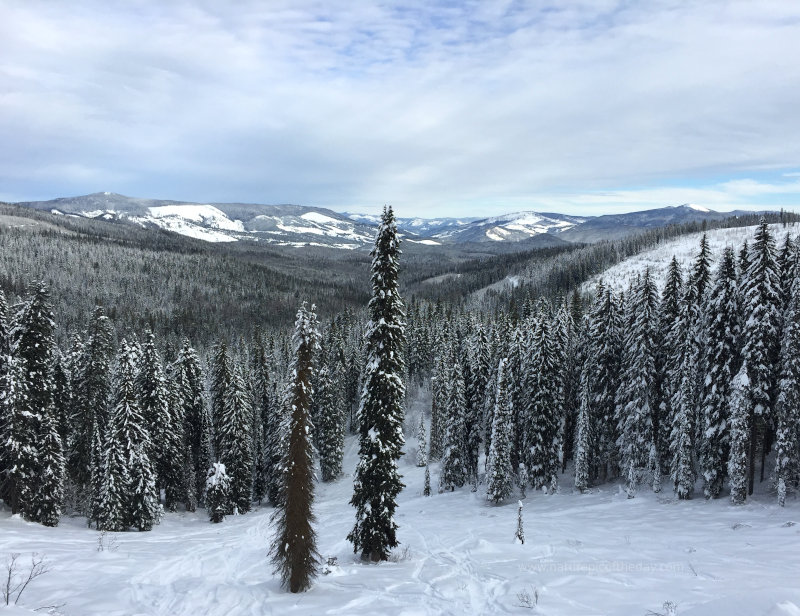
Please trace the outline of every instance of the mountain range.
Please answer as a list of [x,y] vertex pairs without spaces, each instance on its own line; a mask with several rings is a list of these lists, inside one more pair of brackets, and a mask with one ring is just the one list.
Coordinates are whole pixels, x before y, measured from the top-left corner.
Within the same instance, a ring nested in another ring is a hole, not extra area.
[[[47,201],[21,202],[14,205],[47,211],[53,214],[103,220],[163,229],[210,242],[254,241],[283,246],[319,246],[354,250],[371,246],[380,217],[371,215],[339,213],[325,208],[286,204],[274,205],[235,203],[197,203],[129,197],[109,192],[102,192],[84,196],[60,198]],[[512,243],[524,246],[551,246],[569,243],[589,243],[622,237],[649,228],[695,221],[716,220],[752,212],[717,212],[697,205],[686,204],[616,215],[582,216],[526,211],[486,218],[397,218],[397,224],[408,242],[425,246],[494,243]]]

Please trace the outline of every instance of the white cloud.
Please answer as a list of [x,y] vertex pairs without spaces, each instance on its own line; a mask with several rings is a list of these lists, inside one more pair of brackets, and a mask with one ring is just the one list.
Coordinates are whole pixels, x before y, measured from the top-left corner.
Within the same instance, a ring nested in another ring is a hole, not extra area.
[[[404,214],[493,213],[514,205],[537,207],[543,203],[591,213],[604,207],[650,203],[759,204],[757,197],[775,192],[746,180],[713,183],[709,178],[744,178],[800,168],[800,116],[795,112],[800,92],[800,5],[783,1],[678,3],[568,2],[553,3],[475,2],[454,5],[418,2],[395,4],[295,1],[199,3],[186,0],[167,3],[31,2],[0,6],[0,130],[6,146],[0,154],[0,180],[6,193],[21,199],[108,190],[143,196],[192,199],[303,203],[362,209],[390,202]],[[620,187],[667,184],[712,188],[624,190]]]

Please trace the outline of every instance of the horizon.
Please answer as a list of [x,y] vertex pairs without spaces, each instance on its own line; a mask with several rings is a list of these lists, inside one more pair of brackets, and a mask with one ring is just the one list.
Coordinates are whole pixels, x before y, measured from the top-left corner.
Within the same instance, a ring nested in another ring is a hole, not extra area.
[[[793,212],[793,208],[780,207],[772,208],[766,207],[758,209],[754,208],[716,209],[693,203],[688,202],[674,205],[657,205],[640,209],[626,209],[622,211],[604,212],[599,211],[589,214],[574,214],[555,210],[535,209],[500,211],[483,215],[438,215],[434,216],[416,215],[405,215],[390,203],[385,204],[391,206],[397,218],[430,220],[443,219],[472,219],[476,220],[487,219],[525,213],[535,213],[541,215],[553,214],[580,217],[594,217],[609,215],[644,212],[661,209],[672,209],[686,207],[703,211],[709,211],[717,213],[731,213],[735,211],[770,212],[777,212],[781,210]],[[98,191],[81,195],[63,196],[46,199],[11,201],[6,202],[15,205],[30,203],[46,203],[62,199],[76,199],[102,195],[123,197],[127,199],[166,202],[171,202],[177,205],[200,205],[223,206],[228,205],[251,206],[272,206],[305,207],[325,209],[341,215],[365,217],[379,217],[383,205],[376,206],[374,212],[355,211],[342,208],[294,203],[267,203],[205,200],[193,201],[179,199],[152,197],[146,197],[126,195],[112,191]]]
[[800,4],[728,2],[632,5],[619,1],[521,4],[512,1],[408,3],[374,6],[337,2],[322,5],[307,1],[245,2],[234,7],[181,0],[166,5],[149,0],[128,7],[85,0],[62,5],[38,1],[0,7],[0,52],[5,61],[0,71],[0,127],[6,146],[0,154],[0,201],[19,202],[89,194],[99,185],[119,194],[164,195],[166,199],[194,202],[291,203],[354,213],[372,212],[387,202],[409,217],[489,217],[517,211],[546,211],[581,216],[621,213],[692,203],[717,211],[800,208],[800,144],[790,136],[800,133],[800,64]]

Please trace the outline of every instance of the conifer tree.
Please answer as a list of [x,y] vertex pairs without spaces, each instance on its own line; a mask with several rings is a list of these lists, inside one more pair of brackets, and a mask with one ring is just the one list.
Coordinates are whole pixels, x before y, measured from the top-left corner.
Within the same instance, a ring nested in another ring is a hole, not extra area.
[[[229,354],[226,342],[222,340],[214,350],[213,359],[211,363],[210,404],[214,451],[221,457],[221,446],[222,430],[221,425],[227,401],[231,395],[233,376]],[[229,475],[232,470],[227,468]]]
[[90,490],[93,462],[92,441],[96,428],[102,438],[105,433],[109,406],[111,399],[111,381],[114,331],[110,320],[101,306],[96,306],[93,312],[86,342],[72,372],[73,381],[72,386],[74,398],[73,406],[75,413],[71,423],[76,426],[74,434],[75,440],[70,447],[69,470],[74,482],[80,491]]
[[501,358],[497,371],[496,397],[493,421],[490,451],[487,463],[487,499],[497,504],[512,495],[514,475],[511,460],[511,453],[513,434],[513,412],[512,401],[506,380],[506,360]]
[[103,465],[103,478],[97,514],[97,530],[121,531],[133,526],[141,530],[149,530],[158,522],[159,508],[155,483],[156,477],[148,453],[151,447],[146,422],[139,406],[135,383],[136,369],[136,353],[124,339],[120,346],[116,372],[115,403],[108,425],[105,447],[105,457]]
[[738,286],[736,276],[735,256],[732,248],[726,247],[717,270],[705,317],[706,343],[704,352],[705,356],[706,377],[702,384],[701,408],[702,434],[699,445],[699,462],[704,482],[704,493],[707,498],[715,498],[719,495],[725,476],[730,445],[729,440],[731,383],[739,368],[740,321]]
[[420,418],[418,426],[417,435],[418,443],[416,463],[418,467],[427,467],[428,462],[427,447],[427,442],[425,426],[425,421],[424,413],[420,413]]
[[317,432],[319,436],[319,452],[322,481],[329,482],[334,480],[341,476],[344,441],[344,418],[341,412],[341,408],[337,403],[333,385],[327,366],[323,365],[319,370],[315,395],[315,405],[318,409],[319,426]]
[[60,516],[64,490],[65,465],[62,442],[58,429],[58,422],[54,412],[44,412],[42,420],[42,436],[39,451],[38,502],[38,509],[36,513],[36,519],[46,526],[57,526]]
[[430,496],[431,491],[430,480],[430,475],[429,468],[426,464],[425,470],[425,474],[423,494],[425,496]]
[[581,375],[579,399],[580,403],[575,433],[575,488],[583,492],[590,486],[590,475],[591,453],[593,445],[593,433],[591,419],[592,415],[590,398],[591,394],[591,380],[592,362],[588,360],[584,364]]
[[525,538],[523,524],[523,505],[521,501],[518,501],[517,524],[515,535],[515,542],[521,544],[525,544]]
[[630,297],[631,310],[634,320],[626,338],[624,368],[618,396],[617,413],[619,438],[618,443],[622,474],[626,481],[628,497],[633,498],[644,471],[653,461],[652,406],[654,399],[653,391],[655,368],[656,340],[655,333],[658,303],[655,286],[647,269],[639,282],[634,295]]
[[452,491],[457,487],[462,487],[467,481],[467,468],[464,452],[466,448],[466,428],[465,424],[466,400],[461,363],[457,361],[451,367],[446,390],[446,404],[445,408],[448,412],[443,442],[444,446],[444,454],[442,458],[439,491]]
[[750,427],[750,402],[747,397],[750,389],[747,362],[744,361],[731,386],[731,395],[730,402],[731,410],[730,445],[730,456],[728,462],[728,474],[730,482],[730,499],[733,504],[741,504],[746,501],[748,489],[748,467]]
[[177,383],[181,388],[179,393],[182,406],[183,428],[185,444],[190,467],[187,472],[189,477],[194,477],[194,483],[186,487],[195,491],[192,499],[187,496],[187,501],[198,503],[202,501],[206,486],[207,473],[212,464],[213,456],[211,450],[211,423],[205,396],[205,381],[198,354],[185,338],[175,365]]
[[230,481],[226,472],[225,465],[221,463],[213,463],[207,473],[206,481],[205,498],[206,507],[211,523],[220,523],[232,508],[230,500]]
[[298,313],[293,337],[294,357],[290,370],[290,381],[287,396],[288,405],[291,412],[288,429],[289,441],[284,460],[284,498],[273,516],[276,532],[271,552],[272,560],[281,576],[283,585],[294,593],[307,590],[316,574],[318,558],[313,521],[313,448],[310,440],[312,431],[311,416],[313,405],[313,361],[319,345],[316,318],[313,305],[309,312],[304,303]]
[[795,278],[790,290],[790,297],[784,320],[780,357],[781,375],[778,388],[778,396],[776,406],[777,425],[775,447],[775,478],[779,505],[784,506],[789,485],[796,482],[800,468],[800,461],[798,457],[798,431],[800,424],[800,278]]
[[592,422],[596,429],[595,461],[594,465],[600,478],[604,480],[613,475],[618,464],[617,451],[616,393],[619,388],[620,369],[622,351],[620,312],[615,298],[610,289],[606,289],[601,282],[597,288],[596,297],[590,313],[589,322],[590,352],[596,360],[595,364],[596,368],[593,383],[593,392],[592,405],[594,417]]
[[238,366],[231,374],[221,416],[219,420],[219,459],[225,466],[230,482],[230,499],[232,504],[240,514],[250,511],[252,490],[253,464],[252,440],[250,436],[250,427],[252,423],[251,406],[244,384],[241,370]]
[[670,440],[674,415],[672,404],[679,380],[681,353],[684,342],[680,326],[681,312],[681,299],[684,295],[683,280],[680,266],[675,256],[673,256],[662,293],[659,314],[659,327],[657,337],[658,347],[656,365],[656,380],[654,384],[656,406],[653,413],[653,424],[654,442],[660,467],[659,472],[669,469]]
[[753,493],[757,450],[761,447],[762,457],[766,454],[772,431],[774,390],[778,376],[776,370],[779,358],[780,298],[780,278],[775,257],[774,241],[763,216],[749,254],[750,262],[745,279],[743,305],[745,318],[743,358],[747,362],[749,381],[748,399],[751,404],[748,469],[748,494]]
[[391,548],[398,544],[394,519],[396,498],[403,486],[397,466],[404,442],[402,402],[406,391],[401,377],[404,371],[404,310],[398,287],[398,258],[400,254],[395,218],[391,208],[385,208],[372,257],[372,298],[369,304],[370,320],[367,337],[367,354],[359,416],[359,462],[355,473],[354,493],[351,503],[356,509],[356,523],[348,538],[363,557],[374,562],[387,559]]
[[[38,284],[19,312],[12,335],[13,350],[18,363],[18,378],[22,380],[20,391],[24,391],[24,396],[18,396],[16,402],[20,406],[14,428],[20,455],[14,464],[22,466],[16,474],[20,480],[14,484],[20,498],[18,504],[22,515],[29,520],[40,521],[39,513],[44,512],[48,517],[48,526],[57,524],[63,487],[61,464],[63,449],[55,421],[54,384],[51,371],[55,347],[54,331],[55,325],[47,288],[42,284]],[[46,470],[43,466],[43,452],[49,465]]]
[[532,334],[524,353],[526,357],[523,366],[525,396],[521,396],[521,404],[525,405],[522,413],[523,433],[522,444],[524,454],[521,459],[526,465],[532,485],[536,490],[546,486],[555,492],[558,478],[560,445],[559,440],[561,424],[560,369],[555,347],[555,342],[549,333],[551,329],[550,322],[546,320],[546,315],[541,312],[535,322]]

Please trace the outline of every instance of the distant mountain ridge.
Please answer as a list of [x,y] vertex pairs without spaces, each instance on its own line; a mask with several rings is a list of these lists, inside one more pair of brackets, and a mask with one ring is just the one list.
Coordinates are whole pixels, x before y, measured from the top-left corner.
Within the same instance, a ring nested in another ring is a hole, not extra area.
[[[210,242],[230,242],[246,240],[286,246],[321,246],[352,250],[371,247],[379,217],[372,215],[339,213],[326,208],[287,204],[203,203],[128,197],[108,191],[82,196],[15,204],[61,215],[78,216],[164,229]],[[524,211],[486,218],[397,218],[398,227],[408,241],[425,246],[434,246],[443,244],[518,243],[522,246],[542,246],[569,243],[588,243],[619,238],[647,229],[673,224],[720,219],[753,212],[717,212],[701,206],[684,204],[677,206],[627,213],[596,216],[577,216],[555,213]]]

